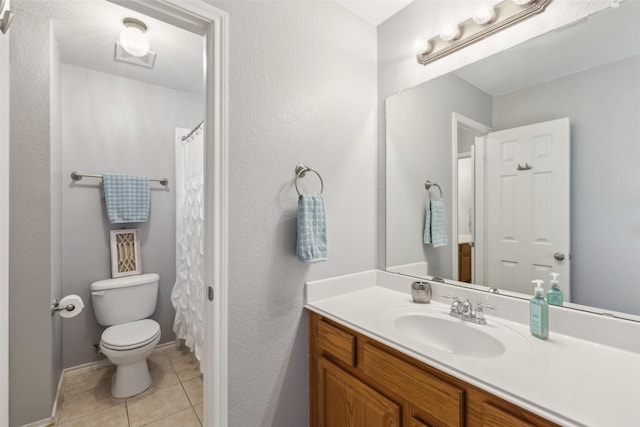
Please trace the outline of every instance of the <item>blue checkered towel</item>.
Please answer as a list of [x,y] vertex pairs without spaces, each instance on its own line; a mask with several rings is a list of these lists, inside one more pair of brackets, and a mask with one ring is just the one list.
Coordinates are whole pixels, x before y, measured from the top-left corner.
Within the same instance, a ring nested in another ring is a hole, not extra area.
[[423,240],[425,244],[432,244],[434,248],[442,246],[447,246],[448,242],[447,229],[447,221],[444,203],[440,200],[428,201],[425,207],[426,211],[425,218],[425,223]]
[[118,223],[147,222],[148,218],[150,199],[150,191],[148,178],[140,176],[121,174],[103,174],[103,184],[106,209],[110,223]]
[[327,238],[325,209],[323,199],[320,193],[315,195],[300,195],[298,203],[297,232],[297,254],[300,261],[307,263],[315,263],[327,260]]

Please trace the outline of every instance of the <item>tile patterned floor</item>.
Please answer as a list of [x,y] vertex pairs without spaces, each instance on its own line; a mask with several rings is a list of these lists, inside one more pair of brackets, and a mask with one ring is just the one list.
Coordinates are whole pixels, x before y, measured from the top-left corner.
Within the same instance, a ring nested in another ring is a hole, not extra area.
[[61,408],[55,426],[64,427],[135,427],[139,426],[158,427],[170,426],[191,427],[201,427],[203,410],[203,384],[197,360],[188,350],[178,347],[171,347],[165,350],[155,352],[148,359],[150,372],[153,382],[151,387],[141,394],[125,399],[112,398],[110,391],[111,377],[116,369],[113,365],[99,369],[66,376],[63,391]]

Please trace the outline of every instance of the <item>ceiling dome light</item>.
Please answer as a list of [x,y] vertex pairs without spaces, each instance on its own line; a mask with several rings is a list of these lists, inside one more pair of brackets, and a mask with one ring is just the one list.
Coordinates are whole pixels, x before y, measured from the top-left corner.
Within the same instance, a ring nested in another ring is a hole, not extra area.
[[533,2],[535,0],[512,0],[516,5],[523,6]]
[[486,25],[490,23],[495,19],[496,15],[494,6],[490,4],[483,4],[478,7],[472,18],[475,23],[479,25]]
[[131,55],[137,57],[141,57],[147,54],[150,47],[149,42],[145,34],[147,30],[147,26],[141,21],[131,18],[125,18],[123,21],[125,28],[120,35],[120,43],[125,50]]
[[460,29],[458,25],[452,24],[448,24],[442,27],[439,35],[442,40],[447,42],[457,40],[460,36]]

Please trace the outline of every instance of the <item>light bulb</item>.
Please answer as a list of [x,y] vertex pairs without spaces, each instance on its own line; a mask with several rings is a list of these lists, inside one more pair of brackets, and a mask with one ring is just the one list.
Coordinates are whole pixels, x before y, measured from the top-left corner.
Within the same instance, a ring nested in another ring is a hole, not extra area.
[[432,44],[428,41],[426,41],[422,39],[415,39],[413,45],[414,50],[418,52],[419,54],[423,54],[425,55],[429,53],[432,49]]
[[490,4],[483,4],[478,7],[472,18],[475,23],[479,25],[485,25],[490,23],[494,20],[496,16],[494,6]]
[[126,28],[120,33],[120,43],[125,50],[131,55],[137,57],[141,57],[147,54],[150,47],[149,42],[145,34],[146,29],[146,25],[140,21],[135,20],[131,18],[127,18],[123,21]]
[[443,27],[442,27],[439,35],[442,40],[445,41],[453,41],[457,39],[460,35],[460,30],[458,25],[452,24],[448,24]]

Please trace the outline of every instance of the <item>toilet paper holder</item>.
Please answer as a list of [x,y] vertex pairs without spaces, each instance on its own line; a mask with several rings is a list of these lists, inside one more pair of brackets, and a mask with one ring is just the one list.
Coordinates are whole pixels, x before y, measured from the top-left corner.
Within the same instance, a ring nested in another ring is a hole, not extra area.
[[72,311],[76,308],[74,304],[69,304],[65,306],[60,306],[60,300],[56,299],[56,300],[52,302],[51,309],[51,313],[53,316],[56,312],[65,311]]

